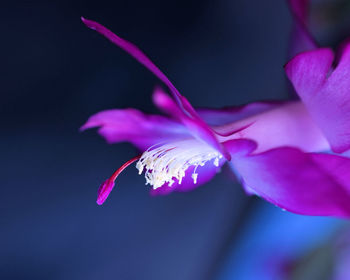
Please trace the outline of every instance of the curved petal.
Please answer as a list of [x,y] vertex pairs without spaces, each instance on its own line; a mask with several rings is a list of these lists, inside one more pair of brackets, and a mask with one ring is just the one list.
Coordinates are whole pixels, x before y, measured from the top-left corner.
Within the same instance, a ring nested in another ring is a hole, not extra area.
[[308,101],[314,97],[316,97],[316,93],[321,89],[330,70],[334,57],[333,51],[328,48],[322,48],[312,51],[304,52],[296,56],[287,63],[285,67],[286,74],[292,83],[298,94],[302,99]]
[[293,84],[298,94],[319,126],[323,131],[329,142],[333,151],[339,153],[346,151],[350,148],[350,81],[349,77],[350,73],[350,45],[349,43],[344,46],[339,63],[336,67],[333,72],[330,72],[334,56],[331,50],[327,49],[321,49],[314,51],[302,53],[291,60],[286,66],[286,73]]
[[222,153],[223,155],[229,159],[229,155],[223,148],[219,142],[217,141],[213,132],[198,116],[194,109],[184,96],[182,96],[172,83],[160,69],[135,45],[121,38],[99,23],[86,19],[82,17],[81,19],[86,26],[96,31],[105,37],[113,43],[128,53],[149,70],[167,86],[172,94],[182,115],[182,120],[189,129],[198,139],[202,139]]
[[294,148],[284,147],[274,149],[258,154],[251,154],[256,144],[252,141],[244,140],[236,140],[225,143],[226,148],[231,152],[233,165],[244,181],[250,192],[253,192],[270,202],[282,208],[295,213],[309,215],[325,216],[350,217],[350,172],[350,159],[341,156],[328,154],[306,153]]
[[[189,167],[186,171],[186,174],[182,181],[180,185],[176,179],[172,186],[168,186],[168,184],[164,184],[163,186],[156,189],[151,189],[150,194],[154,196],[161,195],[165,195],[169,194],[173,192],[186,192],[191,191],[200,186],[208,182],[220,171],[221,167],[226,161],[224,158],[219,161],[219,166],[215,166],[214,164],[208,163],[203,166],[200,166],[195,170],[194,166]],[[198,175],[196,184],[194,182],[192,176],[194,172]]]
[[227,137],[220,137],[221,142],[234,139],[247,139],[254,140],[258,146],[256,152],[262,152],[276,147],[287,146],[296,147],[309,152],[329,150],[329,145],[322,132],[310,116],[304,105],[300,101],[284,102],[281,106],[275,108],[230,124],[216,127],[214,128],[222,134],[247,126],[236,133]]
[[196,114],[195,111],[189,102],[183,97],[172,83],[167,77],[147,56],[135,45],[129,42],[118,36],[108,29],[102,25],[94,21],[86,19],[82,17],[81,19],[86,26],[96,31],[105,37],[113,43],[122,49],[134,58],[143,65],[165,84],[169,89],[178,105],[180,109],[185,114],[192,116]]
[[308,0],[287,0],[293,17],[293,27],[290,38],[289,51],[289,57],[292,57],[300,52],[312,50],[316,49],[318,46],[315,40],[310,33],[308,29],[307,19],[309,11],[310,1]]
[[197,139],[205,142],[209,145],[217,150],[222,154],[229,160],[230,156],[218,140],[213,131],[201,118],[186,99],[187,98],[182,97],[185,102],[192,108],[192,116],[183,113],[177,105],[160,87],[156,87],[153,94],[153,102],[159,109],[175,118],[183,123],[191,133]]
[[83,130],[95,127],[99,127],[98,132],[110,143],[114,143],[126,141],[130,142],[141,150],[146,150],[151,146],[165,141],[185,138],[190,135],[187,129],[181,124],[163,116],[153,115],[147,115],[135,109],[115,109],[100,112],[90,117],[86,123],[80,128]]
[[82,17],[81,19],[85,25],[91,29],[96,31],[105,37],[113,43],[122,49],[134,58],[143,65],[149,70],[165,84],[169,88],[175,99],[179,104],[182,108],[182,104],[180,98],[181,95],[175,87],[162,71],[142,52],[138,47],[131,43],[118,36],[108,29],[102,25],[94,21],[86,19]]
[[289,49],[288,53],[290,58],[297,54],[301,52],[314,50],[314,49],[318,48],[318,44],[317,44],[305,25],[301,22],[299,21],[295,21],[294,24],[290,37]]
[[309,10],[309,4],[310,0],[288,0],[289,8],[290,6],[291,11],[295,17],[299,18],[302,22],[305,22],[307,18]]
[[217,109],[211,108],[195,108],[198,114],[208,125],[213,126],[219,126],[234,122],[242,119],[247,118],[260,113],[277,108],[286,102],[270,101],[264,102],[257,102],[240,106],[226,107]]

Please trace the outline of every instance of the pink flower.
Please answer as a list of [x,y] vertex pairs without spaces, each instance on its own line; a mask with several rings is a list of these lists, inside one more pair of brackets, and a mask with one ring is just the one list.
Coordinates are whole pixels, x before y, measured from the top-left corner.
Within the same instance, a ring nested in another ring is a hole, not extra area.
[[210,180],[225,162],[229,163],[239,175],[247,193],[259,195],[268,201],[282,208],[295,213],[310,215],[329,215],[343,217],[350,217],[350,159],[344,156],[328,153],[331,149],[335,152],[342,152],[350,149],[350,111],[347,93],[350,89],[350,80],[347,75],[350,68],[350,45],[345,46],[337,67],[332,72],[333,53],[328,49],[317,49],[299,54],[286,65],[286,72],[302,101],[276,102],[260,102],[238,107],[232,107],[221,109],[194,109],[186,98],[182,96],[160,69],[137,47],[114,34],[109,30],[96,22],[82,19],[88,27],[95,30],[128,53],[147,68],[165,84],[172,96],[170,96],[158,86],[153,93],[153,102],[168,116],[148,115],[134,109],[119,109],[103,111],[90,117],[81,129],[98,127],[101,135],[110,143],[125,141],[132,143],[142,151],[142,155],[130,160],[114,173],[111,178],[105,181],[99,189],[97,203],[102,204],[114,186],[115,179],[124,168],[137,160],[136,166],[140,174],[145,171],[146,183],[153,186],[152,194],[165,194],[175,191],[189,191]]

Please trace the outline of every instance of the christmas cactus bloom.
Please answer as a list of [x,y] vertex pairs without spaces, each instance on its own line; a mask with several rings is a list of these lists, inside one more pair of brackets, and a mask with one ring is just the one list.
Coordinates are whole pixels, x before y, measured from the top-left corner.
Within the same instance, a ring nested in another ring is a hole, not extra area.
[[228,161],[240,179],[247,193],[255,194],[280,207],[289,211],[301,214],[346,217],[350,216],[350,159],[342,155],[328,153],[331,149],[335,152],[342,152],[350,148],[349,125],[350,112],[346,92],[350,83],[346,75],[350,65],[350,48],[345,47],[337,67],[331,72],[330,68],[333,57],[329,49],[320,49],[300,54],[287,64],[286,71],[302,101],[274,102],[260,102],[238,107],[219,109],[195,109],[160,70],[139,48],[119,37],[98,23],[87,19],[81,19],[88,27],[95,30],[128,53],[160,79],[167,88],[170,96],[158,86],[153,93],[153,100],[156,106],[168,116],[148,115],[134,109],[119,109],[103,111],[90,117],[81,129],[97,127],[100,134],[110,143],[126,141],[131,143],[141,150],[142,154],[128,161],[103,183],[99,189],[97,203],[102,205],[114,186],[114,181],[123,169],[135,161],[139,173],[145,173],[146,183],[152,186],[152,194],[165,194],[175,191],[189,191],[213,178],[224,163]]

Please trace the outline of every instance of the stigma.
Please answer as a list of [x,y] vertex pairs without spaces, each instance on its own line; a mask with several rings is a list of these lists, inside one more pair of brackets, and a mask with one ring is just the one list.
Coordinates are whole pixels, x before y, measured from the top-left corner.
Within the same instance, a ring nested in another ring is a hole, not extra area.
[[187,175],[186,171],[190,166],[194,166],[193,172],[191,175],[194,185],[197,183],[198,175],[196,172],[197,168],[206,164],[212,164],[217,167],[219,166],[219,162],[223,157],[219,152],[205,143],[195,139],[190,139],[163,144],[152,147],[143,153],[136,165],[140,175],[145,170],[146,185],[150,184],[154,190],[166,184],[171,187],[177,179],[178,184],[181,184],[183,178]]

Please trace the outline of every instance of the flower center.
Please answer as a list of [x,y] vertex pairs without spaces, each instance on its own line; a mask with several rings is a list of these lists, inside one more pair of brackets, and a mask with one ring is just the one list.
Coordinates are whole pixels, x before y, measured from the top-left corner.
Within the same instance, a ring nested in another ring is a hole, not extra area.
[[204,166],[209,161],[213,160],[213,164],[218,167],[219,165],[219,161],[223,156],[217,151],[206,144],[194,139],[193,139],[164,144],[164,145],[152,147],[143,153],[136,165],[140,175],[145,170],[146,185],[149,184],[153,186],[153,189],[157,189],[166,183],[171,187],[175,181],[173,180],[176,179],[180,185],[187,169],[191,166],[195,167],[191,177],[196,185],[198,176],[196,172],[197,166]]

